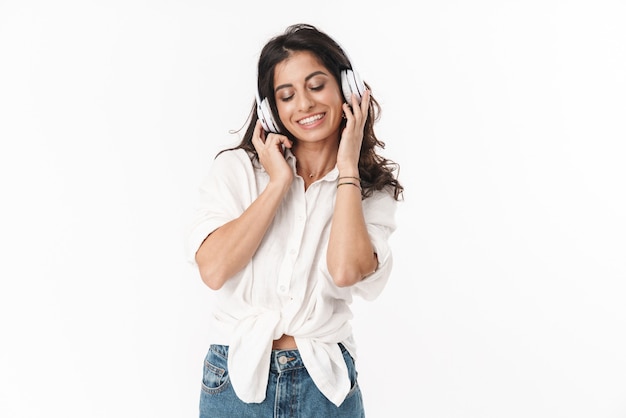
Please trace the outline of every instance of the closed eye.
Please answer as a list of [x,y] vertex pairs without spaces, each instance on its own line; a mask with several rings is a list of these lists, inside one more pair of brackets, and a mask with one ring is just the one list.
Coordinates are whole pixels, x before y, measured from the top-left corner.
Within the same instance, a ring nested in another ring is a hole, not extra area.
[[[315,92],[322,91],[325,87],[325,83],[321,83],[323,84],[316,85],[309,87],[310,90]],[[280,97],[279,100],[283,102],[288,102],[292,100],[294,98],[295,94],[291,94],[288,96]]]

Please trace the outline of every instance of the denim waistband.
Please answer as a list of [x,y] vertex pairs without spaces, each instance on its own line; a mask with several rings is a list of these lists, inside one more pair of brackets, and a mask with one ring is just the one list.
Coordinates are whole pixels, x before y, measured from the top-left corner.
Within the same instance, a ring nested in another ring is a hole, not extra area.
[[[286,371],[304,367],[299,350],[295,349],[279,350],[272,350],[270,357],[270,372],[279,373]],[[226,345],[211,344],[210,348],[213,352],[226,358],[228,358],[228,351],[229,347]],[[343,344],[339,343],[338,344],[343,354],[346,350]]]

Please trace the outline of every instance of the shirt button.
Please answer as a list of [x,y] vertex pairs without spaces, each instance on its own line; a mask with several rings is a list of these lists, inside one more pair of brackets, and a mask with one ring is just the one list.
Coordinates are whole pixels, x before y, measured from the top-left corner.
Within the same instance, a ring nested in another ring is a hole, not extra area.
[[280,285],[282,286],[279,286],[279,290],[282,294],[283,293],[286,291],[286,287],[284,285]]

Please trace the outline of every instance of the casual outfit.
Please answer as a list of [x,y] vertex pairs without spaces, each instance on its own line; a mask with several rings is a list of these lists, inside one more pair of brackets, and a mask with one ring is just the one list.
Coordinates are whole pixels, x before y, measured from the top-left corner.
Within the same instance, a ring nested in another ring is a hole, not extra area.
[[[355,285],[341,288],[335,285],[326,265],[326,255],[337,188],[338,170],[334,169],[304,190],[304,180],[296,175],[261,243],[248,265],[227,281],[217,293],[210,326],[216,339],[207,355],[200,409],[213,402],[212,411],[230,408],[231,402],[221,398],[236,399],[255,408],[271,401],[270,416],[309,416],[305,415],[282,415],[275,411],[274,402],[284,398],[299,397],[301,403],[314,408],[317,402],[298,394],[300,383],[286,385],[282,372],[298,370],[298,381],[305,375],[332,406],[339,409],[348,399],[360,399],[355,374],[351,376],[351,368],[356,357],[356,345],[352,335],[350,306],[353,294],[371,301],[381,293],[390,275],[392,260],[388,239],[395,229],[396,201],[390,191],[378,191],[362,201],[365,221],[379,263],[376,271]],[[254,163],[246,150],[238,149],[223,152],[214,160],[209,173],[201,186],[199,208],[189,235],[189,259],[193,264],[195,252],[210,233],[226,223],[239,217],[265,188],[269,181],[269,176],[259,163]],[[272,342],[285,334],[295,337],[298,350],[289,350],[281,357],[281,350],[272,350]],[[296,160],[290,150],[286,150],[286,160],[296,174]],[[210,393],[216,395],[214,402],[209,397]],[[227,416],[247,416],[243,413]],[[218,380],[211,372],[221,375]],[[281,358],[289,359],[281,364]]]

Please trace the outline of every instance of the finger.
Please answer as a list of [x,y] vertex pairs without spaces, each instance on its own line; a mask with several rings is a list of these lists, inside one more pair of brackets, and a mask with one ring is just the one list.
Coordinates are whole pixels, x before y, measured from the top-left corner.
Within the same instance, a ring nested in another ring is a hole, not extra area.
[[357,109],[361,110],[359,100],[356,94],[354,93],[351,94],[352,109]]
[[271,134],[272,138],[270,140],[275,141],[277,149],[279,149],[283,154],[285,149],[286,148],[292,148],[292,141],[287,138],[286,136],[277,134]]
[[343,111],[345,116],[348,121],[352,120],[352,119],[354,115],[353,115],[351,106],[347,103],[345,103],[341,106],[343,106]]
[[353,93],[351,97],[352,103],[351,111],[353,116],[353,120],[356,126],[360,125],[364,118],[363,111],[361,105],[363,100],[359,101],[359,97],[355,94]]
[[368,112],[371,95],[370,89],[366,89],[362,97],[361,103],[360,106],[362,112],[363,112],[366,116]]
[[260,121],[257,121],[257,122],[254,129],[252,137],[252,143],[255,148],[256,148],[257,152],[261,149],[265,142],[265,134]]
[[255,126],[255,132],[262,142],[265,143],[266,139],[267,139],[267,135],[260,120],[257,120],[257,122]]

